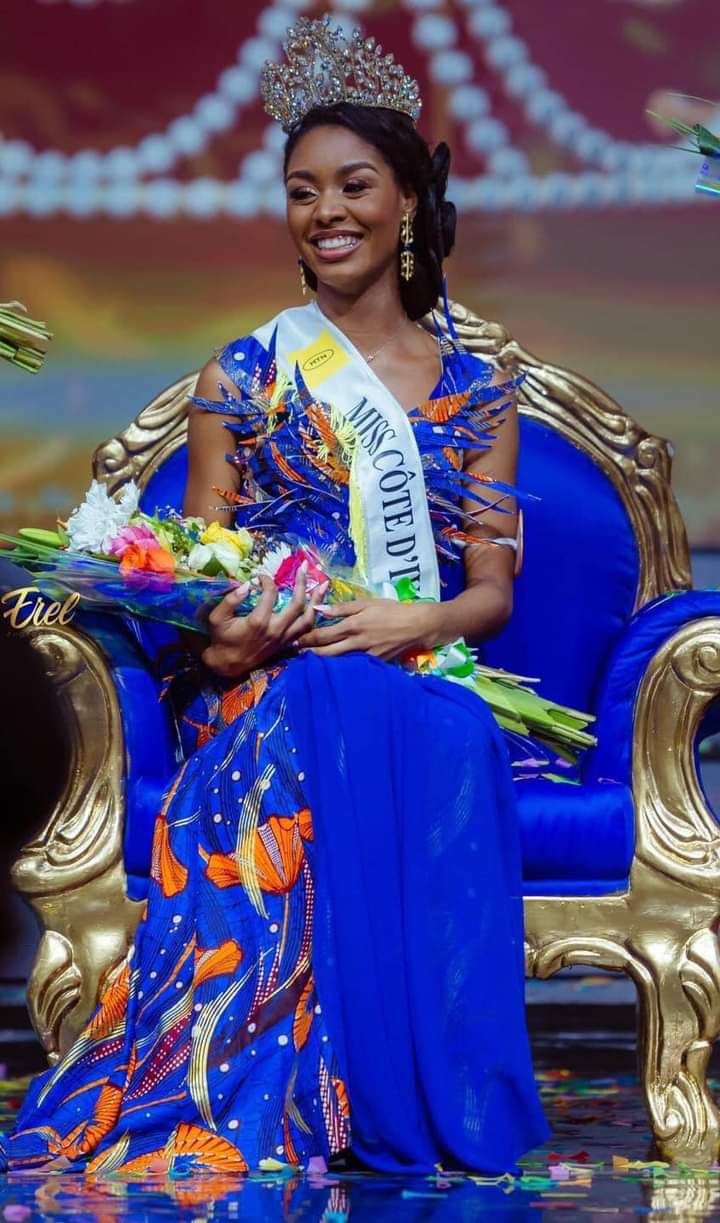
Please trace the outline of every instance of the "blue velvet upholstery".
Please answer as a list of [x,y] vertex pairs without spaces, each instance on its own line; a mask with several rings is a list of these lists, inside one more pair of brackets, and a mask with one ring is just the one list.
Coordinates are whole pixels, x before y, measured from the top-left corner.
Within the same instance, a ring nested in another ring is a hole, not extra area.
[[[624,784],[630,784],[632,757],[632,722],[635,699],[648,663],[663,643],[686,624],[711,616],[720,617],[720,590],[698,590],[665,595],[648,604],[632,619],[618,639],[602,680],[596,708],[597,722],[593,729],[598,738],[598,747],[587,756],[584,777],[588,782],[610,780]],[[707,720],[706,726],[701,728],[701,735],[713,732],[712,720]]]
[[525,555],[523,571],[516,582],[513,616],[502,632],[483,646],[483,658],[490,665],[542,680],[538,687],[543,694],[575,708],[594,712],[599,681],[616,638],[632,614],[639,570],[638,545],[617,491],[592,461],[558,433],[532,419],[521,417],[518,487],[542,498],[525,504]]
[[543,894],[571,894],[576,880],[593,879],[599,884],[626,879],[631,865],[634,843],[634,821],[631,789],[627,786],[611,783],[596,783],[584,785],[563,784],[541,779],[521,781],[516,786],[519,810],[524,881],[530,885],[540,885]]
[[[154,472],[147,484],[142,495],[140,504],[142,509],[152,514],[156,508],[169,506],[181,512],[188,467],[187,448],[184,444]],[[231,449],[232,437],[228,438],[229,449]]]
[[[508,626],[482,649],[486,662],[541,679],[540,690],[562,702],[597,713],[598,748],[584,759],[580,786],[533,779],[517,783],[526,895],[595,895],[622,890],[626,884],[635,845],[630,772],[633,705],[647,663],[665,639],[684,623],[702,616],[720,615],[720,593],[694,592],[661,598],[632,617],[639,567],[637,543],[620,497],[598,466],[559,434],[534,420],[522,416],[518,486],[537,495],[525,508],[526,545],[524,571],[516,583],[514,613]],[[153,824],[163,791],[183,754],[169,706],[160,700],[156,655],[164,640],[161,632],[138,623],[122,630],[106,618],[101,631],[115,670],[128,750],[125,852],[131,896],[141,898],[146,892]],[[182,447],[151,477],[142,500],[143,509],[181,505],[187,470],[186,448]]]

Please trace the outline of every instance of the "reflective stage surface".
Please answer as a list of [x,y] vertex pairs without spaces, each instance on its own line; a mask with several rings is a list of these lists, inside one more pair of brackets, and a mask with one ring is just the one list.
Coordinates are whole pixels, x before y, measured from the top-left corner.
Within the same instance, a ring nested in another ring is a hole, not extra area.
[[[15,1176],[0,1182],[0,1220],[17,1223],[45,1220],[103,1223],[119,1220],[148,1221],[171,1218],[194,1223],[238,1219],[268,1223],[381,1223],[466,1223],[481,1216],[534,1223],[559,1211],[564,1219],[586,1218],[598,1221],[612,1215],[622,1218],[711,1219],[720,1217],[720,1168],[704,1172],[671,1170],[653,1157],[647,1123],[635,1075],[581,1077],[573,1070],[548,1068],[538,1072],[547,1109],[554,1131],[553,1141],[524,1160],[522,1175],[492,1183],[479,1178],[441,1175],[401,1180],[354,1174],[336,1174],[307,1178],[283,1171],[238,1177],[189,1175],[182,1167],[153,1179],[111,1177],[91,1182],[77,1174],[59,1173],[45,1177]],[[7,1130],[23,1087],[22,1080],[0,1082],[0,1128]],[[612,1060],[626,1061],[626,1050],[616,1046]],[[598,1050],[588,1058],[597,1063]]]
[[[93,1182],[76,1173],[0,1178],[0,1223],[31,1223],[42,1220],[78,1223],[150,1222],[163,1219],[200,1223],[238,1219],[256,1223],[469,1223],[477,1218],[506,1220],[579,1219],[602,1223],[607,1218],[681,1220],[720,1219],[720,1165],[703,1172],[668,1168],[652,1149],[650,1131],[635,1068],[635,993],[630,981],[620,975],[566,969],[550,981],[527,981],[528,1014],[538,1079],[554,1137],[523,1161],[522,1175],[493,1183],[477,1178],[440,1175],[402,1180],[338,1173],[310,1179],[284,1171],[238,1177],[188,1175],[182,1167],[150,1180],[115,1176]],[[28,1027],[22,985],[0,987],[0,1133],[10,1129],[30,1072],[43,1067],[43,1053]],[[720,810],[720,761],[709,768],[705,779]],[[717,1049],[711,1067],[713,1093],[720,1093],[720,1053]]]

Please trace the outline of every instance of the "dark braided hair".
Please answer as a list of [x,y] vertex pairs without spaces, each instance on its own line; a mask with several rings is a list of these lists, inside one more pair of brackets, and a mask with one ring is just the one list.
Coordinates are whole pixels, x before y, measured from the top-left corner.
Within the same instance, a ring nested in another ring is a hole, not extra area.
[[[288,135],[284,157],[284,177],[293,151],[302,136],[316,127],[330,125],[346,128],[377,149],[393,171],[400,187],[415,192],[418,202],[413,224],[413,252],[415,256],[415,273],[408,282],[398,277],[402,301],[409,318],[417,320],[434,308],[442,291],[443,276],[442,263],[451,251],[455,242],[456,208],[445,196],[450,162],[450,150],[443,141],[432,153],[409,116],[391,109],[340,102],[330,106],[312,108]],[[317,277],[303,262],[306,280],[314,291],[317,287]]]

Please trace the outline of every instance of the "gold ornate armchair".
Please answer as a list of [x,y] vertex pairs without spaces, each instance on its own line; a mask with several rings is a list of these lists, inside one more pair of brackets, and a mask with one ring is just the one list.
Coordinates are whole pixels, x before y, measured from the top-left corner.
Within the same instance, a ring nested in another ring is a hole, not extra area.
[[[548,528],[563,513],[563,552],[532,573],[532,555],[542,551],[543,527],[532,504],[526,512],[528,563],[518,586],[518,627],[490,644],[491,662],[543,677],[547,693],[597,712],[601,750],[589,767],[587,788],[555,785],[542,796],[545,819],[553,817],[553,805],[575,801],[584,841],[593,838],[593,802],[626,797],[627,844],[614,865],[592,878],[586,865],[536,870],[525,901],[528,973],[546,978],[565,965],[583,964],[626,972],[636,983],[640,1005],[639,1060],[652,1126],[664,1157],[703,1165],[716,1159],[720,1119],[705,1080],[709,1056],[720,1027],[720,961],[716,933],[720,911],[720,830],[705,800],[695,761],[702,723],[720,691],[720,595],[692,591],[685,531],[670,486],[670,452],[666,441],[647,435],[615,402],[579,376],[535,359],[499,328],[454,305],[455,324],[468,348],[527,375],[521,391],[521,432],[531,463],[519,485],[545,484]],[[144,690],[142,737],[155,743],[155,776],[148,776],[139,729],[127,710],[127,675],[147,672],[139,642],[90,616],[71,626],[30,630],[60,695],[75,745],[66,790],[41,835],[25,847],[14,869],[14,883],[35,909],[45,929],[27,990],[32,1021],[51,1062],[59,1058],[92,1010],[100,988],[124,959],[142,906],[128,897],[126,814],[133,789],[147,783],[152,802],[182,756],[176,730],[151,683]],[[190,374],[162,393],[125,430],[96,450],[93,470],[114,492],[132,477],[147,491],[151,509],[159,500],[159,474],[171,472],[176,504],[180,499],[187,412],[196,377]],[[525,856],[531,859],[543,837],[534,826],[526,830]],[[553,601],[553,589],[564,582],[570,592]],[[565,486],[573,505],[562,507]]]

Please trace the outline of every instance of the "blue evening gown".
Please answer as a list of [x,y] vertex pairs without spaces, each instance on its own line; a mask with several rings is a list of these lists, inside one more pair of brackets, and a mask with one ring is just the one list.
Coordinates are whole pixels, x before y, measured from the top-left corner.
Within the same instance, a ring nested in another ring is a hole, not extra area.
[[[241,683],[207,681],[183,715],[194,747],[166,794],[155,826],[151,888],[131,956],[111,977],[95,1013],[61,1064],[35,1078],[6,1148],[10,1168],[31,1170],[60,1155],[77,1168],[134,1173],[197,1168],[242,1173],[268,1159],[303,1165],[348,1148],[371,1170],[428,1174],[439,1164],[495,1175],[515,1168],[518,1158],[548,1135],[534,1081],[524,1014],[523,923],[519,846],[510,742],[479,697],[440,678],[412,676],[399,668],[358,653],[332,659],[309,654],[257,670]],[[289,487],[287,470],[302,463],[302,421],[288,419],[273,436],[275,451],[257,444],[244,473],[264,497],[244,521],[309,536],[349,563],[347,492],[314,464],[312,486]],[[487,367],[446,344],[443,377],[430,400],[410,414],[423,458],[440,557],[444,597],[457,593],[462,574],[445,534],[458,500],[455,456],[477,427],[476,405],[459,403],[463,388]],[[249,337],[228,346],[219,359],[232,378],[240,358],[259,380],[268,379],[272,356]],[[260,427],[249,402],[237,409],[233,427],[241,444]],[[486,409],[501,392],[489,387],[480,398]]]

